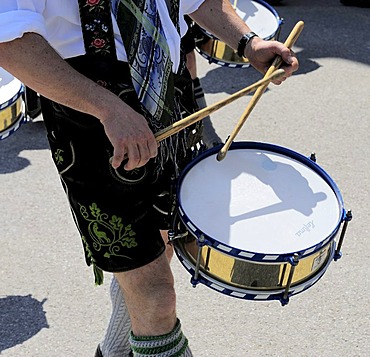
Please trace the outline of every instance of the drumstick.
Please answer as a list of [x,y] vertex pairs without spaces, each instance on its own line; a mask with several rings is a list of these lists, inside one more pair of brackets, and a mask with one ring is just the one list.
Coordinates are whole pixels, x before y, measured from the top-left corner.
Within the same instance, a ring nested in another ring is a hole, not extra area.
[[[218,151],[217,160],[220,161],[224,159],[229,148],[236,136],[239,132],[246,121],[249,115],[268,86],[269,82],[265,83],[267,84],[261,86],[257,89],[248,105],[233,131],[227,139],[225,143],[219,152]],[[294,45],[303,29],[304,25],[304,21],[299,21],[295,26],[288,37],[284,43],[286,47],[290,48]],[[277,56],[274,60],[272,64],[267,71],[265,77],[273,73],[276,69],[280,67],[283,62],[281,57]]]
[[285,74],[284,70],[276,70],[268,76],[266,76],[262,79],[243,89],[218,102],[200,110],[169,126],[157,132],[155,135],[157,142],[159,142],[189,126],[190,125],[204,118],[219,109],[241,97],[251,92],[257,88],[268,83],[272,80],[281,78]]

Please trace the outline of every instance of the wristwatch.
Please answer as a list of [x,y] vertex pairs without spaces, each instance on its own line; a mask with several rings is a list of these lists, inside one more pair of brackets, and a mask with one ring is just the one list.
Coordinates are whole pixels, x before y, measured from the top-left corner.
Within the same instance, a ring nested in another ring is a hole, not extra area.
[[238,44],[237,50],[237,54],[241,57],[245,57],[244,54],[245,49],[247,45],[253,37],[258,37],[258,35],[257,34],[253,32],[250,32],[243,35]]

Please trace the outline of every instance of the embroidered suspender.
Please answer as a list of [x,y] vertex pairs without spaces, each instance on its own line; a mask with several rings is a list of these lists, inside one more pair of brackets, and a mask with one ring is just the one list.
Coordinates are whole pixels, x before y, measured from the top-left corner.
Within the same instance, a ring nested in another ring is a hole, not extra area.
[[78,0],[84,42],[86,54],[91,55],[95,55],[114,58],[117,58],[116,51],[111,14],[111,0]]

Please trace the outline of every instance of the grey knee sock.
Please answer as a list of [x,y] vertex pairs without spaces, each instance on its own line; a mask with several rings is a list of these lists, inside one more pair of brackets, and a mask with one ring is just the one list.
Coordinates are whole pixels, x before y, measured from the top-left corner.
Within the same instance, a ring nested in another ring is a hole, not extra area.
[[139,337],[131,333],[130,337],[130,341],[134,357],[169,357],[173,356],[182,357],[193,357],[192,353],[188,345],[188,341],[181,329],[181,325],[178,319],[177,322],[173,330],[168,334],[157,336],[149,336]]
[[122,292],[120,288],[117,280],[113,277],[110,288],[110,292],[112,304],[112,312],[109,324],[103,341],[100,345],[103,357],[126,357],[131,356],[131,349],[129,341],[129,337],[131,329],[131,323]]
[[[203,141],[206,146],[210,148],[222,142],[221,138],[217,134],[212,124],[211,120],[209,116],[208,116],[203,119]],[[199,78],[195,78],[193,81],[195,98],[199,108],[202,109],[207,107],[204,92],[200,82]]]

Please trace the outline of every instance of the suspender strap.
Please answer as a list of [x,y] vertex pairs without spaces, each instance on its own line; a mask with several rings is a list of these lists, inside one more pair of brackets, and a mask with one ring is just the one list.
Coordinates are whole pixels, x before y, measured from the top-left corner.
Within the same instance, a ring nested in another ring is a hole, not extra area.
[[108,57],[115,59],[117,58],[116,51],[111,14],[111,0],[78,0],[79,4],[79,9],[83,36],[86,53],[88,55],[94,55]]

